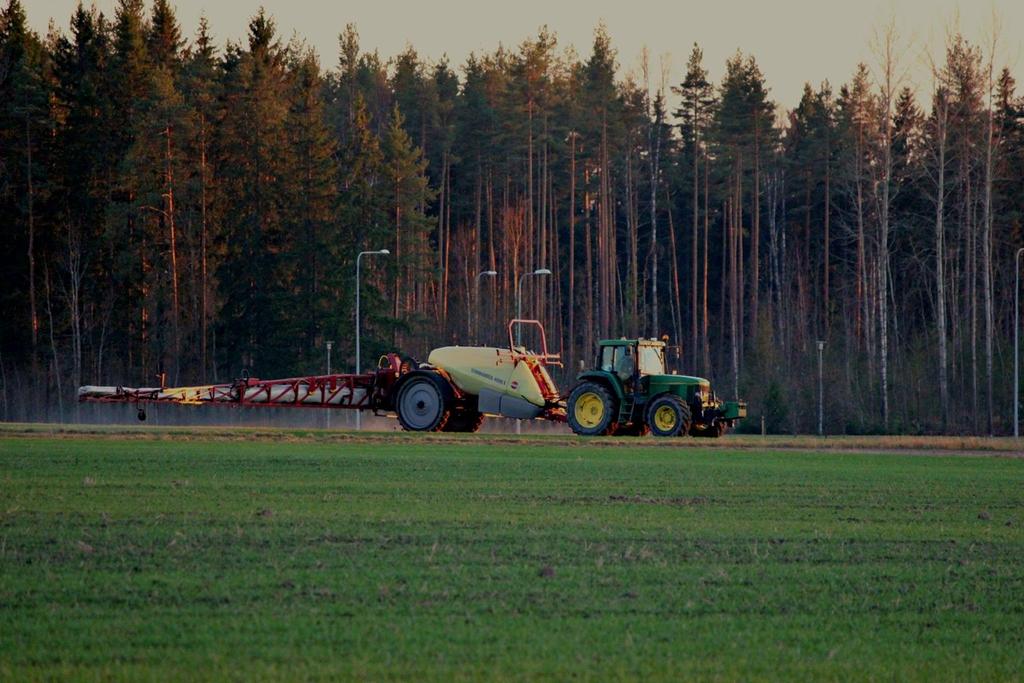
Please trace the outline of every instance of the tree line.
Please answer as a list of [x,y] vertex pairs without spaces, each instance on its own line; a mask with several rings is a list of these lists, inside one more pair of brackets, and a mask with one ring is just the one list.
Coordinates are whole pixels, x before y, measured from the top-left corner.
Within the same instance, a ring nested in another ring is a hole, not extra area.
[[[879,30],[874,63],[854,66],[848,83],[807,85],[795,109],[779,107],[754,56],[737,51],[714,84],[696,44],[682,73],[655,72],[644,54],[639,72],[622,75],[610,35],[599,25],[588,57],[563,48],[546,28],[516,48],[470,55],[462,65],[422,59],[411,46],[390,60],[363,48],[352,24],[340,34],[338,63],[328,70],[302,40],[283,41],[263,10],[249,20],[247,38],[218,47],[206,20],[186,39],[168,0],[120,0],[112,18],[79,4],[66,30],[29,31],[20,0],[9,0],[0,18],[0,398],[3,419],[74,419],[74,388],[86,382],[149,386],[161,372],[172,384],[227,381],[247,369],[260,377],[322,373],[326,340],[335,341],[335,369],[354,366],[354,268],[358,251],[388,248],[391,254],[362,262],[363,362],[393,348],[419,359],[440,344],[499,343],[517,306],[547,325],[550,345],[564,352],[564,387],[603,337],[669,335],[671,367],[711,378],[719,393],[744,396],[770,431],[810,431],[817,420],[817,340],[825,341],[826,427],[829,432],[1005,432],[1011,423],[1014,253],[1024,244],[1024,104],[1009,70],[995,63],[997,32],[977,44],[951,31],[924,84],[906,80],[909,53],[892,23]],[[553,274],[523,279],[518,276],[544,267]]]

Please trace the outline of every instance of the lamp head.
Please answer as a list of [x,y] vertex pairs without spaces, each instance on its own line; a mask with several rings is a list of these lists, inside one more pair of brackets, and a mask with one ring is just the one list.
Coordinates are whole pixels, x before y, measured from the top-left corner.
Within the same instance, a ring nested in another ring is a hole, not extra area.
[[377,253],[383,255],[390,255],[390,251],[389,250],[385,248],[378,251]]
[[532,273],[535,275],[551,275],[552,271],[546,268],[541,268],[536,270]]
[[488,276],[497,276],[497,271],[493,270],[482,271],[481,275]]

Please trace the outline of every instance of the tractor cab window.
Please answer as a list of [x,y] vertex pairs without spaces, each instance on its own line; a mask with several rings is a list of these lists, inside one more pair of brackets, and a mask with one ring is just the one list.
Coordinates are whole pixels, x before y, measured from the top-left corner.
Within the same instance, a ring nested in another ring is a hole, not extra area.
[[617,374],[624,381],[629,379],[633,375],[635,368],[634,350],[632,346],[625,345],[621,346],[607,346],[602,348],[601,367],[603,371]]
[[665,374],[665,366],[663,350],[656,346],[642,346],[638,347],[640,375],[660,375]]

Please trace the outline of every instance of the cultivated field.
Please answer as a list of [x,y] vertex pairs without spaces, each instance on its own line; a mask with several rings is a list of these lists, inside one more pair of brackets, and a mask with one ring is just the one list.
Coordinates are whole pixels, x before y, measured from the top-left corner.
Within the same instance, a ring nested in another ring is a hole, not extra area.
[[764,441],[747,438],[713,443],[685,440],[683,449],[650,439],[586,441],[568,437],[473,436],[464,438],[300,432],[95,428],[83,431],[9,426],[0,432],[0,679],[437,679],[801,679],[1018,680],[1024,673],[1024,464],[1018,442]]

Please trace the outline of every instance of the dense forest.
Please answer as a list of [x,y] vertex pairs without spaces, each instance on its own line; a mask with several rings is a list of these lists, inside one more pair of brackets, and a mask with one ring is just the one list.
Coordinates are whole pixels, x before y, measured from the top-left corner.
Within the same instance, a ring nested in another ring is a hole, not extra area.
[[928,83],[907,82],[907,63],[918,58],[891,24],[881,27],[870,64],[853,65],[846,84],[808,84],[794,110],[779,107],[755,58],[737,51],[714,84],[696,44],[680,74],[656,69],[644,58],[637,73],[623,76],[610,35],[599,25],[588,56],[563,48],[546,28],[516,48],[472,55],[461,65],[422,59],[412,47],[389,59],[362,47],[354,25],[344,28],[332,69],[300,40],[284,41],[262,10],[249,21],[246,41],[219,46],[204,21],[193,38],[185,36],[168,1],[121,0],[112,18],[80,4],[66,29],[34,34],[19,0],[8,0],[0,20],[0,413],[4,420],[76,419],[75,388],[84,382],[151,386],[160,372],[173,384],[231,380],[245,368],[262,377],[323,372],[326,340],[334,341],[334,368],[354,367],[355,254],[387,247],[391,256],[365,258],[362,265],[363,363],[392,348],[420,358],[440,343],[500,342],[515,311],[518,275],[547,267],[553,274],[523,280],[523,316],[541,319],[566,360],[563,388],[602,337],[669,335],[671,367],[711,378],[720,395],[742,395],[773,432],[812,431],[817,423],[817,340],[824,340],[826,432],[1007,432],[1012,422],[1014,253],[1024,245],[1024,103],[1009,72],[993,59],[997,34],[973,42],[953,30],[933,56]]

